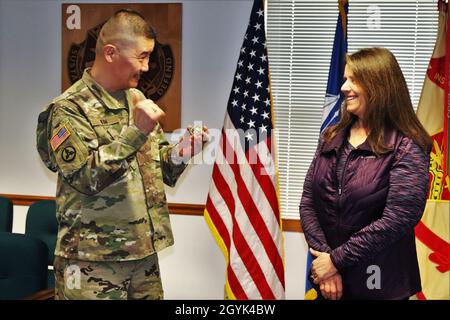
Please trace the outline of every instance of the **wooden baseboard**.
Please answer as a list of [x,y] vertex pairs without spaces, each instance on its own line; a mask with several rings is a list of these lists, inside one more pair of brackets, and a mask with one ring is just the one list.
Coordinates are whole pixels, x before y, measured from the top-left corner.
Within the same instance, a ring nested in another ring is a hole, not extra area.
[[[169,203],[169,208],[170,214],[185,215],[203,216],[205,205],[196,204]],[[46,200],[54,200],[56,197],[40,196],[27,195],[7,194],[0,194],[0,197],[4,197],[10,199],[14,205],[28,206],[37,201]],[[299,220],[289,219],[283,219],[282,223],[283,231],[294,232],[302,232]]]
[[0,194],[0,197],[8,198],[12,201],[13,205],[28,206],[37,201],[48,200],[54,200],[55,198],[56,197],[40,196],[25,195],[7,194]]
[[38,292],[30,296],[25,297],[23,300],[54,300],[55,298],[55,289],[53,288],[49,288],[51,289],[46,289]]

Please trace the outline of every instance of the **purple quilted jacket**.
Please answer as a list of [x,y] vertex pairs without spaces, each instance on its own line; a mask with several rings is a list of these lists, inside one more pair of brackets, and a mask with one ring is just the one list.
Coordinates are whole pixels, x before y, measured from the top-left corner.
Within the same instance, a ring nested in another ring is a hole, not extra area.
[[321,138],[315,155],[306,177],[300,207],[301,222],[308,245],[317,250],[330,253],[332,261],[342,276],[343,282],[344,299],[404,299],[421,290],[420,278],[415,245],[414,227],[419,221],[423,213],[427,197],[429,178],[429,153],[425,153],[412,139],[395,130],[386,130],[385,141],[392,150],[378,157],[373,153],[367,141],[350,153],[344,167],[341,187],[339,191],[336,171],[337,153],[347,135],[347,131],[343,131],[326,144]]

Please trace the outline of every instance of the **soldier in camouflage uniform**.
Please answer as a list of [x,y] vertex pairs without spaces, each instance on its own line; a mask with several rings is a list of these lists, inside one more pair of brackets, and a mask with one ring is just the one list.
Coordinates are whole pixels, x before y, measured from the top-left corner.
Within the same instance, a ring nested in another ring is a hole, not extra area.
[[163,293],[158,263],[157,252],[174,244],[163,182],[173,187],[187,164],[178,157],[193,156],[200,148],[193,148],[207,136],[205,131],[195,136],[187,131],[181,143],[175,146],[168,143],[158,121],[165,113],[136,89],[140,74],[148,70],[149,57],[155,45],[155,34],[139,13],[123,9],[108,20],[101,30],[97,43],[96,59],[92,68],[85,71],[81,79],[53,101],[39,116],[37,135],[38,152],[49,169],[58,173],[56,200],[59,227],[55,255],[56,299],[163,299]]

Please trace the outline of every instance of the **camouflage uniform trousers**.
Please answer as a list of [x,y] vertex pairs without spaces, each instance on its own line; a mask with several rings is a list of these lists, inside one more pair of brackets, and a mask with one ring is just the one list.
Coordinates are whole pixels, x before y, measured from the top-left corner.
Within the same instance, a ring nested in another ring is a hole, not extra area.
[[158,257],[156,253],[140,260],[122,261],[85,261],[55,257],[54,265],[55,279],[55,300],[111,300],[115,299],[130,300],[136,299],[149,300],[163,300],[163,291],[159,268]]

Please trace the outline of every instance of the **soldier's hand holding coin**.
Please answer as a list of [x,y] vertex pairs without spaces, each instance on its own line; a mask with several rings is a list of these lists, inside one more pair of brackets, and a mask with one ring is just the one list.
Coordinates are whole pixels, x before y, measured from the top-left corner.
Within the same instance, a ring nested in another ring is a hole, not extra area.
[[202,151],[204,144],[209,141],[210,137],[209,136],[208,128],[205,126],[194,125],[196,126],[189,125],[186,130],[184,134],[180,139],[178,146],[178,150],[179,156],[183,157],[187,156],[192,157]]
[[133,93],[133,102],[134,106],[133,113],[134,123],[137,128],[142,132],[147,135],[151,132],[158,122],[165,116],[165,112],[155,104],[152,100],[148,99],[140,99],[137,94]]

